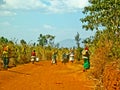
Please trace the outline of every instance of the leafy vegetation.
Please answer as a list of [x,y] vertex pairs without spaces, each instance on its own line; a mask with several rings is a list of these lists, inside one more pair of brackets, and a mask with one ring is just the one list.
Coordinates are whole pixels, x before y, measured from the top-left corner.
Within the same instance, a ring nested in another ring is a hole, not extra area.
[[[116,66],[120,67],[120,0],[89,0],[90,5],[84,8],[83,12],[86,16],[85,17],[80,19],[83,24],[83,28],[87,30],[96,30],[96,32],[95,36],[92,36],[82,41],[84,43],[88,43],[90,48],[91,54],[91,62],[94,68],[94,71],[92,72],[95,78],[100,79],[98,80],[102,81],[101,78],[103,76],[106,65],[113,61],[116,62]],[[40,60],[51,60],[51,57],[53,52],[57,52],[57,59],[60,60],[61,60],[62,54],[64,52],[69,53],[69,49],[67,48],[59,48],[59,44],[56,44],[55,46],[54,39],[55,41],[55,36],[47,34],[48,35],[44,35],[40,34],[38,38],[38,44],[34,43],[35,44],[27,44],[25,40],[20,40],[20,44],[17,44],[17,43],[13,41],[9,41],[8,39],[4,37],[0,37],[0,56],[2,57],[3,46],[7,44],[9,46],[10,58],[14,58],[15,63],[18,64],[22,64],[30,62],[30,58],[32,50],[36,50],[37,54],[37,58],[38,56]],[[80,43],[81,37],[80,39],[80,34],[77,32],[75,39],[77,47],[78,48],[74,48],[75,52],[75,59],[80,60],[81,58],[81,54],[82,48],[80,47]],[[119,69],[120,71],[120,68],[118,68]]]
[[107,64],[112,61],[119,61],[120,63],[119,57],[120,59],[120,9],[119,4],[120,6],[120,0],[89,0],[90,5],[84,8],[83,13],[86,14],[86,17],[81,19],[81,20],[83,23],[83,28],[85,28],[87,30],[97,30],[96,35],[91,38],[84,40],[85,43],[87,40],[90,45],[91,51],[93,52],[92,61],[94,65],[94,76],[99,79],[103,75],[104,69]]
[[37,56],[40,60],[51,60],[52,54],[54,52],[58,52],[57,57],[58,60],[61,60],[62,54],[64,52],[69,53],[69,49],[67,48],[59,48],[59,44],[56,44],[55,46],[54,42],[55,36],[49,35],[44,35],[40,34],[40,36],[38,38],[38,44],[34,43],[35,44],[28,43],[28,45],[26,41],[22,39],[19,44],[13,41],[8,40],[7,38],[3,37],[0,38],[0,56],[2,60],[2,54],[4,45],[8,45],[9,47],[9,55],[10,59],[12,59],[15,65],[20,64],[22,64],[30,62],[31,56],[31,54],[32,50],[36,50]]
[[76,46],[77,44],[76,53],[76,58],[79,62],[80,59],[82,59],[82,53],[81,53],[83,49],[80,47],[80,43],[81,37],[80,39],[80,35],[77,31],[76,37],[75,35]]

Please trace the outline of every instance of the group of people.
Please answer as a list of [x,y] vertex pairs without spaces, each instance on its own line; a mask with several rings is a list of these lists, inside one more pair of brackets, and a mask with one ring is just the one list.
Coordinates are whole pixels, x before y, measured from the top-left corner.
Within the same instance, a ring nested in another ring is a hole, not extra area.
[[[90,67],[90,59],[89,61],[90,57],[90,52],[87,44],[85,44],[85,46],[82,52],[82,57],[84,62],[83,67],[83,69],[84,67],[83,72],[86,72]],[[65,63],[69,61],[73,63],[74,61],[74,52],[72,49],[69,54],[66,54],[65,51],[62,55],[62,59],[61,62],[65,64]],[[57,53],[58,52],[54,52],[52,56],[52,60],[51,63],[53,64],[57,64],[57,59],[56,61]]]
[[[62,55],[62,57],[61,62],[65,64],[65,63],[69,61],[73,63],[74,61],[74,51],[72,50],[71,49],[70,53],[66,54],[65,51]],[[58,52],[54,52],[52,56],[52,59],[51,64],[57,64],[57,59],[56,61],[57,53]]]
[[[84,72],[88,70],[90,67],[90,59],[89,61],[90,57],[89,59],[90,55],[90,52],[88,46],[89,45],[85,45],[85,47],[82,52],[82,57],[84,61],[83,68],[84,66],[84,71],[83,69]],[[7,69],[8,68],[9,60],[9,51],[8,46],[5,46],[3,49],[3,54],[2,55],[4,68]],[[74,61],[74,51],[72,50],[71,49],[70,53],[66,54],[65,51],[62,55],[62,59],[61,62],[65,64],[65,63],[69,61],[73,63]],[[37,58],[36,53],[36,52],[34,49],[31,54],[31,62],[34,64],[35,61],[39,61],[39,58]],[[52,64],[57,64],[57,59],[56,61],[57,56],[57,52],[54,52],[52,55],[51,65]]]
[[[8,68],[10,56],[9,58],[9,47],[6,45],[4,45],[3,48],[2,58],[3,62],[3,67],[6,71]],[[34,64],[35,61],[39,61],[39,58],[37,58],[36,53],[36,51],[34,49],[31,54],[31,62]]]

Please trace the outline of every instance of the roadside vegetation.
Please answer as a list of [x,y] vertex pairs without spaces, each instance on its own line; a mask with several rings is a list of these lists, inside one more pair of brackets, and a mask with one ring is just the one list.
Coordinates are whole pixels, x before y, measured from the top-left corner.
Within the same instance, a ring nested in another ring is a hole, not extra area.
[[[96,88],[100,88],[97,90],[119,90],[120,88],[120,80],[118,77],[120,74],[120,9],[119,4],[120,6],[120,1],[118,0],[89,0],[90,5],[84,8],[83,12],[86,16],[86,17],[81,19],[81,20],[83,23],[83,28],[87,30],[96,30],[96,35],[87,39],[89,44],[92,46],[90,46],[92,53],[92,62],[94,69],[93,74],[94,78],[98,80],[98,83]],[[117,76],[116,74],[117,72]],[[110,68],[107,68],[108,67]]]
[[[119,79],[120,73],[120,0],[89,0],[90,5],[84,8],[83,12],[86,16],[85,17],[80,19],[80,20],[83,24],[83,28],[87,30],[96,30],[96,32],[95,36],[92,36],[82,41],[84,43],[88,43],[91,54],[90,60],[93,71],[91,71],[91,74],[96,82],[96,90],[120,90],[120,77]],[[54,42],[55,38],[55,36],[51,35],[44,35],[40,34],[38,38],[38,42],[36,43],[26,43],[26,41],[21,39],[19,44],[14,41],[8,40],[8,39],[4,37],[0,37],[0,56],[2,60],[2,53],[4,44],[9,46],[9,51],[12,64],[13,65],[23,64],[28,63],[30,62],[31,54],[32,50],[36,50],[37,54],[37,58],[38,56],[40,60],[51,60],[52,54],[53,52],[57,52],[57,60],[61,60],[63,51],[64,52],[69,53],[70,48],[61,48],[59,47],[59,43],[55,44]],[[77,32],[76,36],[74,37],[76,42],[76,46],[78,47],[71,47],[75,52],[75,58],[78,62],[79,61],[83,58],[82,57],[81,53],[83,49],[80,45],[80,34]]]

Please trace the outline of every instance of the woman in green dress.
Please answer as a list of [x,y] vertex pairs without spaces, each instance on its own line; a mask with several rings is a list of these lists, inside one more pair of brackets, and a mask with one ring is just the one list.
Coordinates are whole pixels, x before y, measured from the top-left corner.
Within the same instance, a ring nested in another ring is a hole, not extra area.
[[83,64],[84,68],[83,72],[84,70],[84,72],[88,70],[87,69],[91,68],[90,67],[90,63],[89,59],[90,55],[89,53],[89,49],[86,45],[82,53],[84,61],[84,66]]

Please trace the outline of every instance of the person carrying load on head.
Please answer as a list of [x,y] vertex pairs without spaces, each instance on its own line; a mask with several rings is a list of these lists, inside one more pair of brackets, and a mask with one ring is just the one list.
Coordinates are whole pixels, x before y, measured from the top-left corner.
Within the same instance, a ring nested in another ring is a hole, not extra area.
[[84,61],[83,68],[84,66],[84,71],[83,69],[84,72],[88,70],[87,69],[91,68],[90,67],[90,63],[89,59],[90,55],[89,49],[87,44],[86,43],[85,47],[82,52],[82,57]]

